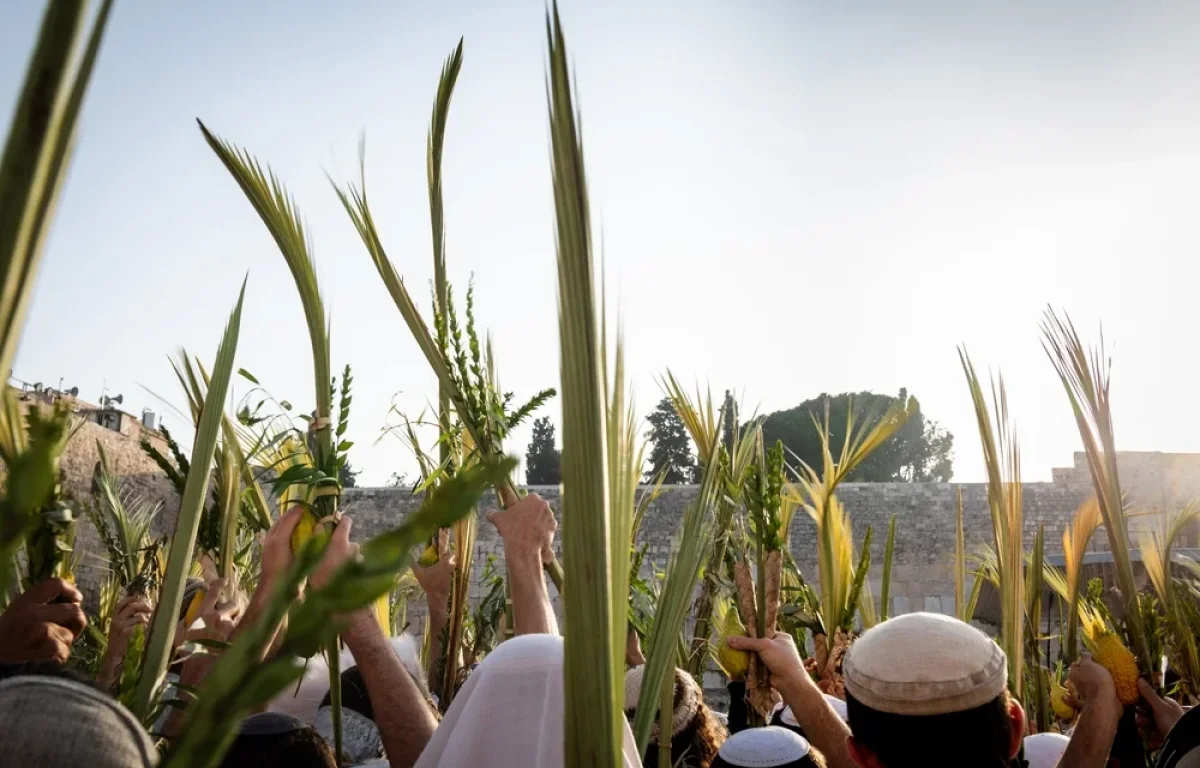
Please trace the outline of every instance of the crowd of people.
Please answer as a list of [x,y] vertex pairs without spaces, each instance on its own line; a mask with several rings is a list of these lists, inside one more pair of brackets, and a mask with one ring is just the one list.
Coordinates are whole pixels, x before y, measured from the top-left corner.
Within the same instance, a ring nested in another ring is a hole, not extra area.
[[[891,768],[937,766],[1101,768],[1107,764],[1123,710],[1110,674],[1085,654],[1068,672],[1078,717],[1069,734],[1030,734],[1022,707],[1009,696],[1009,663],[1000,647],[980,630],[947,616],[915,612],[885,621],[858,637],[843,660],[845,701],[824,695],[811,678],[790,635],[731,638],[732,647],[759,655],[782,702],[767,726],[749,727],[744,682],[731,679],[729,712],[711,709],[699,684],[682,670],[675,670],[670,740],[672,764],[690,768],[759,767]],[[531,494],[509,509],[490,515],[504,543],[515,633],[473,668],[442,716],[411,636],[388,638],[368,608],[342,618],[342,764],[364,766],[474,766],[551,768],[564,765],[563,649],[541,565],[557,525],[546,502]],[[125,598],[116,609],[98,679],[84,679],[69,667],[73,646],[87,624],[79,589],[58,579],[32,585],[0,614],[0,765],[131,768],[157,763],[156,739],[172,739],[188,726],[186,708],[164,716],[149,730],[110,695],[135,628],[148,627],[154,607],[143,598]],[[336,765],[326,670],[314,662],[299,687],[290,687],[262,710],[245,718],[221,766],[262,768],[326,768]],[[187,627],[181,614],[177,643],[200,639],[230,640],[260,620],[266,598],[292,563],[290,540],[299,513],[283,514],[261,542],[262,573],[252,595],[231,597],[221,581],[191,583],[188,590],[206,589],[199,617]],[[1200,715],[1185,710],[1143,680],[1138,723],[1161,768],[1200,766]],[[413,570],[429,597],[431,636],[439,638],[454,560],[442,540],[439,562]],[[344,562],[357,555],[350,517],[342,517],[310,582],[318,590]],[[168,683],[183,693],[200,688],[215,656],[193,653],[173,663]],[[634,641],[628,651],[625,696],[628,722],[640,706],[658,706],[640,699],[644,661]],[[625,766],[660,765],[657,724],[646,753],[639,755],[627,722],[623,755]]]

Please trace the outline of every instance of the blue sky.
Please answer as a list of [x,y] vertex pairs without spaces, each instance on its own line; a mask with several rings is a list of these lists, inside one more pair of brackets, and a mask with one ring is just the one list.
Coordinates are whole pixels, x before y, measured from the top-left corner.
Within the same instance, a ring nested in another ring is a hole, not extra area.
[[[595,224],[603,230],[610,297],[619,297],[641,412],[661,396],[654,378],[669,366],[683,380],[739,389],[749,407],[776,411],[824,391],[909,389],[957,438],[956,478],[981,478],[980,454],[954,345],[966,342],[978,366],[1003,369],[1030,479],[1047,479],[1080,445],[1064,396],[1040,347],[1036,324],[1047,301],[1067,309],[1090,335],[1102,319],[1115,362],[1114,395],[1120,449],[1197,451],[1200,437],[1189,403],[1200,369],[1195,353],[1200,124],[1194,86],[1200,73],[1200,7],[1182,0],[1149,5],[1105,2],[938,3],[654,2],[565,3],[562,10],[578,83]],[[503,384],[521,397],[558,382],[553,226],[544,89],[544,7],[539,1],[154,3],[119,1],[96,73],[14,374],[22,379],[124,394],[128,411],[162,407],[142,386],[181,403],[166,357],[180,345],[210,360],[244,273],[250,281],[238,360],[277,396],[308,407],[314,386],[301,309],[284,262],[257,217],[199,136],[195,118],[269,162],[293,192],[309,226],[332,324],[334,367],[352,364],[356,377],[352,460],[373,484],[413,464],[394,438],[375,444],[392,401],[414,416],[434,393],[434,382],[324,177],[352,178],[360,133],[366,135],[368,182],[389,255],[422,296],[432,271],[424,161],[425,135],[440,66],[461,35],[465,62],[450,114],[444,162],[450,278],[463,289],[474,272],[480,318],[493,334]],[[0,104],[11,104],[39,21],[39,2],[0,6]],[[522,454],[529,432],[521,430],[509,447]]]

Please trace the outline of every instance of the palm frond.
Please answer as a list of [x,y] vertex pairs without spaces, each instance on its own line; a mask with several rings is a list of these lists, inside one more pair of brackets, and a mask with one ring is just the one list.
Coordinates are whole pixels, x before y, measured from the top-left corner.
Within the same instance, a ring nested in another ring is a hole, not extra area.
[[1148,675],[1154,668],[1149,639],[1136,603],[1137,588],[1130,555],[1129,535],[1117,464],[1110,395],[1111,360],[1107,357],[1102,334],[1099,346],[1087,351],[1069,318],[1060,319],[1051,309],[1047,309],[1042,324],[1044,337],[1043,346],[1061,381],[1069,400],[1084,447],[1115,568],[1117,585],[1126,604],[1125,619],[1127,633],[1142,672]]
[[719,440],[714,443],[712,436],[721,432],[720,411],[714,405],[711,389],[702,395],[697,386],[695,398],[690,397],[668,368],[660,384],[663,390],[697,447],[700,463],[704,465],[713,460],[716,451],[709,446],[720,446]]
[[38,36],[16,104],[0,163],[0,370],[11,371],[47,234],[53,217],[55,205],[72,156],[76,127],[112,7],[112,0],[103,0],[81,57],[75,57],[87,12],[86,4],[81,0],[47,3]]
[[589,627],[589,632],[567,632],[564,663],[565,711],[565,764],[581,766],[617,766],[621,762],[623,703],[622,668],[614,666],[617,604],[625,595],[614,595],[614,556],[624,560],[628,550],[612,551],[609,453],[606,423],[606,375],[596,294],[589,207],[583,157],[569,79],[566,47],[556,5],[547,12],[548,72],[547,87],[556,224],[563,443],[562,470],[563,481],[562,538],[566,574],[565,622],[568,627]]
[[639,525],[647,507],[660,490],[662,475],[654,488],[637,496],[645,454],[646,441],[639,433],[632,394],[630,390],[625,367],[624,336],[618,329],[615,347],[614,365],[607,397],[607,441],[609,474],[610,528],[610,547],[613,605],[612,640],[613,669],[621,674],[625,664],[625,646],[629,624],[629,604],[625,596],[629,594],[630,572],[628,565],[628,552],[635,535],[635,524]]
[[1064,589],[1060,593],[1066,605],[1065,610],[1067,622],[1064,646],[1064,664],[1069,665],[1076,661],[1078,650],[1077,632],[1079,620],[1078,607],[1082,582],[1082,564],[1088,545],[1100,522],[1100,511],[1097,499],[1093,494],[1076,509],[1070,528],[1063,531],[1062,544],[1065,563]]
[[201,121],[197,121],[206,141],[240,187],[274,239],[291,273],[299,294],[309,334],[313,360],[315,389],[316,421],[313,427],[317,437],[316,461],[319,467],[325,468],[333,453],[330,423],[333,391],[328,323],[312,256],[310,239],[304,227],[294,199],[269,167],[264,168],[249,152],[213,135]]
[[1025,607],[1022,602],[1025,594],[1024,579],[1023,521],[1020,472],[1020,455],[1008,409],[1006,393],[1002,377],[992,385],[992,398],[996,413],[994,422],[973,365],[964,348],[959,348],[959,356],[971,395],[988,475],[988,499],[993,528],[996,578],[1001,604],[1001,630],[998,642],[1009,658],[1009,688],[1014,697],[1023,701],[1024,679],[1023,659]]
[[[890,595],[891,575],[894,556],[896,523],[898,517],[894,514],[890,517],[885,547],[881,580],[880,619],[887,620],[890,613]],[[956,607],[961,605],[961,600],[956,591]]]
[[1197,646],[1197,638],[1186,609],[1181,603],[1172,570],[1175,557],[1173,551],[1176,541],[1200,516],[1200,503],[1193,502],[1174,516],[1164,530],[1158,534],[1143,534],[1139,540],[1143,566],[1160,603],[1167,631],[1170,637],[1171,665],[1184,679],[1190,691],[1194,692],[1200,689],[1200,650]]
[[[670,684],[677,661],[683,626],[700,571],[715,537],[716,511],[722,486],[722,473],[718,462],[712,462],[705,466],[699,496],[685,510],[678,534],[672,545],[672,553],[667,569],[667,573],[655,612],[646,655],[647,659],[639,701],[657,701],[663,687]],[[655,707],[637,707],[633,725],[634,737],[640,754],[644,754],[654,721]],[[717,430],[710,435],[712,441],[707,448],[714,453],[718,450],[721,434]]]
[[143,719],[148,715],[167,668],[183,596],[183,590],[191,561],[201,514],[211,478],[211,469],[238,342],[245,287],[245,281],[217,352],[212,380],[207,392],[191,454],[191,465],[179,511],[167,563],[167,572],[159,596],[133,709]]
[[871,452],[889,439],[919,407],[913,397],[908,402],[896,403],[884,413],[868,416],[859,424],[853,407],[848,408],[845,437],[836,461],[832,450],[828,408],[823,421],[814,418],[822,448],[822,466],[820,471],[801,462],[797,486],[789,487],[789,493],[798,493],[805,510],[816,523],[821,615],[817,618],[825,632],[830,635],[838,628],[850,630],[850,626],[842,626],[845,616],[853,616],[852,597],[855,571],[850,517],[836,495],[836,488]]
[[[445,316],[448,311],[448,285],[446,273],[444,212],[442,186],[442,159],[445,132],[451,98],[461,66],[463,41],[460,37],[458,45],[443,65],[433,109],[427,143],[427,177],[432,235],[434,270],[434,311],[436,316]],[[450,395],[445,385],[439,382],[438,420],[442,431],[450,431]],[[448,443],[440,443],[440,462],[445,465],[450,459],[450,447]]]

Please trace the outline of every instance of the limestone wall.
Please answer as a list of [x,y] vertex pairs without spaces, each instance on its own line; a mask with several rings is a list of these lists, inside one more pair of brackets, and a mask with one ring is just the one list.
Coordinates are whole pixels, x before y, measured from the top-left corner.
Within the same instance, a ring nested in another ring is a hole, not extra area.
[[[892,581],[892,613],[926,610],[954,612],[951,566],[954,549],[956,489],[962,488],[965,526],[969,548],[990,539],[991,525],[984,484],[961,484],[852,483],[842,486],[839,494],[851,517],[857,547],[869,526],[873,527],[875,563],[871,571],[872,586],[878,595],[883,545],[890,515],[898,515]],[[1065,483],[1034,483],[1023,486],[1027,541],[1031,542],[1041,521],[1047,528],[1047,551],[1059,551],[1058,542],[1062,530],[1080,502],[1090,493],[1090,485],[1080,487]],[[392,526],[417,503],[402,489],[347,489],[344,496],[344,511],[355,518],[354,537],[367,538]],[[640,543],[649,543],[648,559],[661,567],[665,564],[684,508],[697,494],[696,486],[668,486],[651,505],[643,522]],[[802,511],[796,513],[791,530],[790,549],[806,578],[817,581],[815,525]],[[491,525],[481,519],[476,545],[476,572],[489,554],[502,555],[499,539]],[[555,487],[534,487],[529,490],[539,493],[558,511],[559,490]]]
[[[969,551],[991,540],[992,532],[985,484],[848,483],[840,487],[839,496],[850,514],[857,549],[869,525],[873,528],[875,560],[869,576],[874,593],[879,594],[883,546],[890,516],[898,516],[891,590],[891,614],[921,610],[955,612],[952,575],[957,491],[962,490],[965,534]],[[1200,495],[1200,454],[1120,453],[1118,464],[1131,506],[1170,515]],[[1022,484],[1026,546],[1031,545],[1039,524],[1046,526],[1046,555],[1061,554],[1061,535],[1078,506],[1092,494],[1092,482],[1082,453],[1074,455],[1074,467],[1054,470],[1052,482]],[[355,536],[365,538],[392,527],[416,502],[402,489],[347,489],[343,509],[356,519]],[[685,505],[697,496],[696,486],[667,486],[647,511],[641,532],[642,543],[650,542],[648,558],[661,567],[665,563]],[[790,533],[790,549],[806,578],[817,581],[816,526],[807,515],[797,511]],[[489,523],[481,520],[476,546],[476,576],[488,554],[502,555],[497,535]],[[1150,528],[1162,524],[1161,514],[1133,518],[1131,528]],[[558,487],[532,487],[539,493],[558,511]],[[1092,539],[1091,550],[1107,550],[1107,537],[1102,530]]]
[[[89,600],[93,600],[104,574],[103,562],[96,555],[102,548],[94,528],[86,518],[84,505],[91,501],[93,477],[100,457],[98,445],[103,447],[111,471],[120,478],[123,488],[148,500],[162,505],[162,510],[152,529],[156,536],[172,528],[178,509],[179,499],[174,487],[161,470],[140,448],[139,441],[144,437],[166,454],[166,442],[156,431],[144,429],[136,416],[113,409],[100,409],[81,401],[70,400],[75,417],[74,432],[61,457],[60,466],[64,496],[74,500],[79,521],[76,530],[76,547],[82,555],[75,577]],[[55,398],[38,393],[26,392],[22,403],[28,408],[48,408]],[[0,479],[7,471],[0,461]]]

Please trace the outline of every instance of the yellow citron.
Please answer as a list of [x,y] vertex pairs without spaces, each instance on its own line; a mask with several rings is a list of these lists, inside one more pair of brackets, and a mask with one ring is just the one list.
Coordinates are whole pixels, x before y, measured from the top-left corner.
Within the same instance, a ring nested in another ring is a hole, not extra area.
[[430,543],[425,549],[419,558],[418,563],[421,567],[430,567],[439,561],[438,549],[436,543]]
[[1117,695],[1123,705],[1128,706],[1137,703],[1140,697],[1137,684],[1139,673],[1136,659],[1117,634],[1110,629],[1102,617],[1094,610],[1081,607],[1081,625],[1094,661],[1104,667],[1113,678]]
[[390,593],[384,593],[374,601],[374,612],[378,623],[384,635],[388,637],[392,636],[390,617]]
[[309,540],[313,537],[317,522],[315,517],[312,512],[305,510],[302,514],[300,519],[295,527],[291,536],[291,549],[294,554],[298,554]]
[[184,627],[191,627],[198,617],[201,605],[206,595],[206,590],[202,588],[196,590],[187,609],[184,619]]
[[729,638],[733,636],[744,636],[746,631],[736,611],[732,607],[727,610],[719,632],[718,661],[729,677],[736,679],[743,679],[748,672],[751,660],[749,652],[736,650],[730,647],[728,643]]
[[1053,711],[1058,718],[1065,721],[1073,720],[1076,714],[1075,710],[1067,704],[1065,700],[1068,690],[1056,682],[1051,681],[1050,700]]

